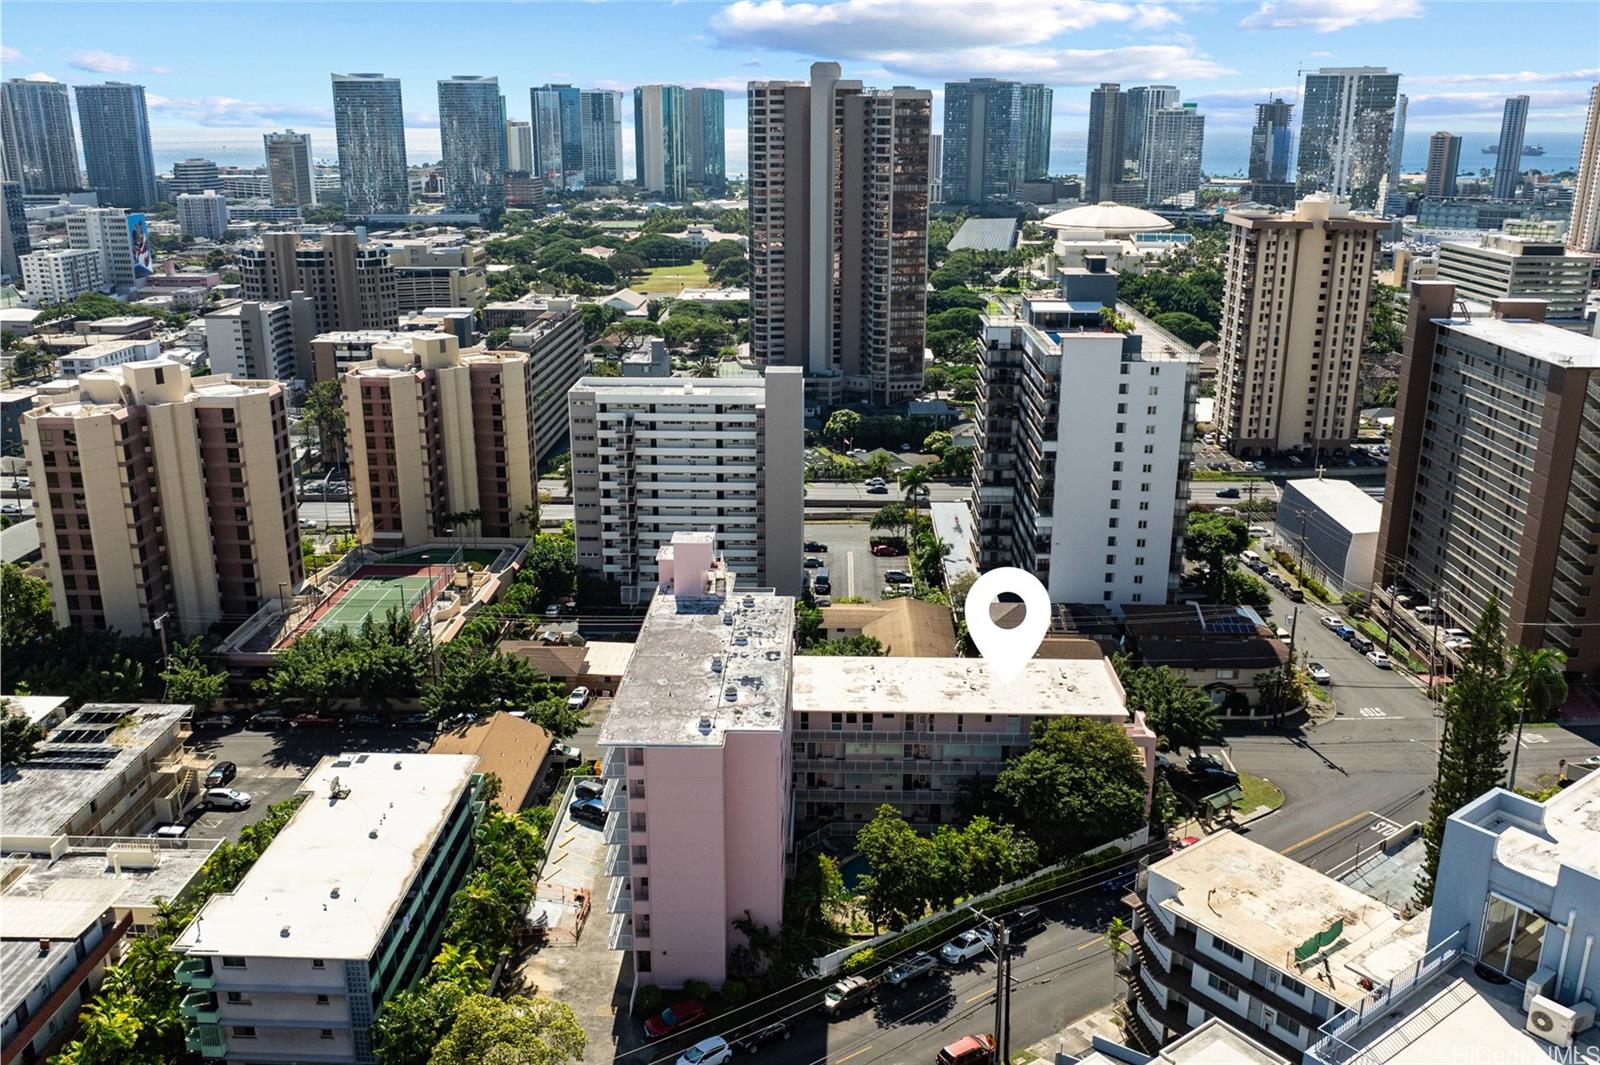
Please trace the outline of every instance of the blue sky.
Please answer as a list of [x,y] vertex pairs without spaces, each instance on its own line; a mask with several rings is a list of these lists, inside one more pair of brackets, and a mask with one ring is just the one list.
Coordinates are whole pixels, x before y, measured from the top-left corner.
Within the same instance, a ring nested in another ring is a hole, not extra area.
[[155,146],[259,146],[259,132],[289,126],[312,132],[318,155],[333,155],[329,72],[380,71],[403,78],[412,156],[437,150],[435,80],[454,74],[499,75],[512,118],[528,118],[528,87],[550,81],[622,90],[653,81],[727,88],[729,171],[743,171],[744,84],[752,78],[802,78],[813,59],[833,59],[870,85],[909,84],[939,90],[945,80],[985,75],[1053,84],[1057,137],[1082,134],[1090,88],[1101,81],[1174,83],[1207,114],[1209,131],[1248,127],[1251,105],[1271,91],[1297,99],[1298,69],[1330,65],[1374,65],[1400,71],[1411,102],[1409,130],[1496,130],[1505,95],[1531,95],[1530,133],[1578,130],[1590,85],[1600,79],[1600,4],[1418,0],[1242,0],[1235,2],[1039,0],[919,2],[915,0],[740,0],[734,3],[387,3],[144,2],[109,4],[7,0],[0,35],[0,68],[6,77],[47,77],[71,83],[118,79],[147,85]]

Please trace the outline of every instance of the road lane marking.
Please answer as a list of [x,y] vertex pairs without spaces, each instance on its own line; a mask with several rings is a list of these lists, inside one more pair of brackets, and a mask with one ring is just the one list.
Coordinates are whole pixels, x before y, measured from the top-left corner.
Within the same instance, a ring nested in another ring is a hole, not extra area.
[[870,1044],[841,1058],[835,1059],[837,1063],[842,1063],[848,1061],[865,1053],[872,1048]]
[[1362,818],[1376,816],[1370,811],[1363,811],[1337,824],[1324,829],[1305,839],[1281,851],[1280,854],[1287,855],[1293,851],[1312,843],[1336,831],[1346,827],[1358,821]]
[[1360,708],[1360,712],[1361,716],[1369,718],[1383,718],[1387,716],[1385,711],[1379,707],[1364,706]]
[[1075,948],[1076,950],[1081,951],[1099,945],[1104,945],[1105,939],[1097,938],[1086,941]]
[[1521,737],[1521,744],[1525,747],[1529,747],[1536,744],[1545,744],[1549,742],[1546,737],[1537,733],[1530,732],[1525,734]]
[[980,993],[965,1000],[965,1002],[969,1004],[993,995],[993,989],[989,989]]
[[853,550],[847,553],[847,586],[849,590],[848,594],[852,597],[857,596],[855,572],[855,564],[856,554]]
[[1368,831],[1379,833],[1384,839],[1389,839],[1401,831],[1401,826],[1386,818],[1380,818],[1368,827]]

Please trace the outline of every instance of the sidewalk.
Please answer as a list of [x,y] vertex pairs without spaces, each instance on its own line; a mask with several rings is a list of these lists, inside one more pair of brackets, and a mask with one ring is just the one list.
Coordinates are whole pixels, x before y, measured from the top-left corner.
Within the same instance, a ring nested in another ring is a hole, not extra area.
[[1020,1054],[1012,1053],[1013,1060],[1031,1060],[1054,1063],[1057,1053],[1079,1058],[1087,1055],[1092,1048],[1092,1037],[1099,1035],[1119,1043],[1125,1043],[1127,1039],[1116,1008],[1108,1006],[1076,1021],[1055,1034],[1028,1047]]

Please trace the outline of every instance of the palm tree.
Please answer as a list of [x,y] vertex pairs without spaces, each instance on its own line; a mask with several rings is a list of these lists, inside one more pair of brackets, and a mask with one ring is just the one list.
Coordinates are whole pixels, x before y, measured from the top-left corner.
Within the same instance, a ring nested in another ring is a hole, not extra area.
[[718,361],[709,356],[704,356],[697,360],[693,368],[692,375],[697,378],[715,378],[718,373]]
[[1518,758],[1524,721],[1529,709],[1533,709],[1537,720],[1545,720],[1553,710],[1561,706],[1568,698],[1568,687],[1564,674],[1566,655],[1559,649],[1512,647],[1510,657],[1509,681],[1518,703],[1518,714],[1508,784],[1515,790]]
[[911,524],[914,530],[918,523],[918,510],[920,498],[931,480],[931,472],[926,466],[911,466],[902,470],[899,475],[899,482],[905,494],[906,503],[911,509]]

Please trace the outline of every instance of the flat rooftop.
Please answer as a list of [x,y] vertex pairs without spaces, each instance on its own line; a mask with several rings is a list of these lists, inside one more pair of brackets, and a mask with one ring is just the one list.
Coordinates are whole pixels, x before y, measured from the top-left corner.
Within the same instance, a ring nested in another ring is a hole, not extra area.
[[[1415,963],[1425,953],[1428,912],[1406,922],[1393,910],[1357,890],[1232,832],[1221,832],[1150,866],[1150,873],[1176,884],[1177,892],[1159,905],[1193,925],[1207,930],[1347,1007],[1356,1005],[1371,994],[1358,983],[1363,978],[1382,985]],[[1295,950],[1337,925],[1341,927],[1331,945],[1303,964],[1295,962]]]
[[1402,1004],[1383,1010],[1373,1021],[1340,1033],[1348,1048],[1338,1047],[1335,1053],[1349,1053],[1365,1065],[1436,1065],[1440,1062],[1468,1060],[1516,1065],[1548,1065],[1555,1061],[1594,1062],[1600,1052],[1600,1029],[1592,1028],[1578,1036],[1571,1048],[1557,1048],[1525,1031],[1527,1014],[1522,1008],[1522,987],[1517,983],[1493,984],[1474,974],[1472,960],[1461,957],[1418,987]]
[[914,658],[799,656],[795,661],[793,709],[798,713],[842,710],[877,713],[1027,713],[1038,716],[1071,716],[1099,718],[1120,723],[1128,719],[1123,690],[1108,660],[1038,659],[1029,662],[1021,676],[1006,686],[995,685],[982,658]]
[[[224,954],[251,957],[312,957],[347,960],[368,958],[408,891],[421,862],[441,830],[479,763],[475,756],[377,753],[325,757],[307,777],[299,790],[308,797],[233,893],[214,895],[174,943],[174,950],[194,954]],[[349,792],[343,799],[331,797],[333,779]]]
[[609,401],[636,399],[642,402],[660,401],[664,399],[709,400],[747,400],[764,399],[766,392],[763,380],[754,378],[614,378],[585,376],[575,383],[574,389],[591,390]]
[[774,731],[783,728],[793,662],[794,598],[763,592],[738,592],[729,575],[727,595],[680,595],[658,592],[653,599],[599,739],[601,745],[652,746],[721,746],[728,731]]
[[1514,350],[1535,359],[1560,366],[1590,369],[1600,368],[1600,338],[1577,333],[1545,322],[1487,317],[1475,317],[1470,319],[1452,318],[1434,319],[1435,324],[1485,343]]
[[177,728],[179,722],[193,711],[188,704],[85,704],[50,731],[26,764],[0,771],[0,805],[4,810],[4,833],[9,836],[54,836],[112,782],[132,768],[156,742]]
[[[1533,825],[1500,805],[1487,806],[1488,816],[1473,822],[1483,830],[1496,833],[1495,856],[1497,862],[1551,886],[1556,884],[1561,866],[1569,866],[1583,871],[1592,877],[1600,877],[1600,772],[1589,774],[1543,803],[1543,825]],[[1469,817],[1474,808],[1470,806],[1459,815]]]
[[[1296,492],[1329,518],[1353,535],[1377,534],[1382,516],[1382,504],[1361,487],[1347,480],[1305,477],[1292,479],[1286,482],[1286,492]],[[1297,520],[1286,523],[1292,527],[1298,526]]]
[[1161,1049],[1152,1065],[1288,1065],[1286,1059],[1214,1016]]

